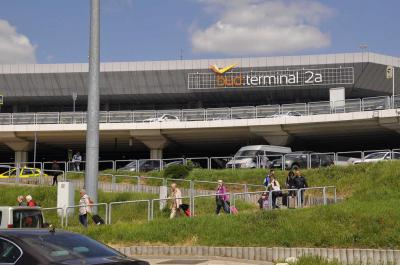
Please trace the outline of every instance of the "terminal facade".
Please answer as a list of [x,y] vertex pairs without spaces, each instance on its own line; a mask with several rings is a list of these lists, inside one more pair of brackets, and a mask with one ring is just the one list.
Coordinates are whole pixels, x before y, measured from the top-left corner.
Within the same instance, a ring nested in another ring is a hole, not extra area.
[[[399,58],[367,52],[357,53],[317,55],[220,59],[102,63],[101,68],[100,83],[101,111],[132,111],[231,108],[332,101],[330,91],[334,88],[343,88],[345,100],[373,97],[391,97],[394,92],[400,94],[400,62]],[[3,96],[2,115],[9,113],[77,112],[86,111],[88,79],[88,64],[37,64],[35,65],[0,65],[0,92]],[[209,144],[197,144],[195,139],[186,142],[180,139],[163,135],[163,129],[158,128],[157,136],[152,136],[153,132],[143,136],[136,132],[133,124],[127,135],[118,135],[106,130],[100,133],[108,140],[101,145],[101,152],[104,159],[146,158],[150,149],[153,157],[177,156],[230,155],[243,144],[266,144],[275,142],[254,132],[223,134]],[[52,132],[36,132],[38,159],[63,159],[69,149],[85,151],[84,133],[71,132],[71,141],[52,139]],[[16,158],[13,151],[21,151],[27,161],[32,154],[32,131],[25,131],[16,125],[16,130],[0,131],[0,155],[3,160]],[[336,139],[332,138],[325,145],[318,142],[322,135],[314,139],[309,137],[300,138],[294,135],[291,140],[278,142],[284,145],[290,145],[296,149],[321,149],[315,151],[326,151],[330,148],[338,148],[334,141],[341,141],[344,149],[357,148],[362,142],[353,141],[351,135],[341,136]],[[373,134],[364,133],[361,138],[367,143],[359,149],[382,147],[397,143],[396,132],[392,131],[387,138],[377,140]],[[387,78],[388,67],[394,67],[394,74],[399,81],[393,85],[393,80]],[[209,136],[193,133],[198,137],[205,139]],[[212,125],[216,131],[225,129]],[[396,107],[392,105],[383,109]],[[177,131],[182,125],[177,125]]]

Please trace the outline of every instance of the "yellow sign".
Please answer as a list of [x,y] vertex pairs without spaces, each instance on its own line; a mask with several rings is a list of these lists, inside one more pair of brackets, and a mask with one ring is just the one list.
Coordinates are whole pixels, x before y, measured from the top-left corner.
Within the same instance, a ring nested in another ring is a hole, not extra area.
[[236,65],[237,67],[237,64],[233,64],[223,68],[219,68],[215,65],[211,65],[210,68],[211,70],[217,74],[223,74],[228,71],[235,67]]

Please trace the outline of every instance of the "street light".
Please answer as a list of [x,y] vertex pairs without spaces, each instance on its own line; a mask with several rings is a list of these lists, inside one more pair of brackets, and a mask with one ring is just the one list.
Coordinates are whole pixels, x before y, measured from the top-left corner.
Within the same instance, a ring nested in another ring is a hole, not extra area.
[[77,92],[73,92],[72,94],[73,104],[73,111],[75,114],[75,106],[76,104],[75,103],[77,99]]
[[368,51],[368,45],[366,44],[360,44],[359,47],[361,49],[362,55],[362,71],[364,71],[364,52]]

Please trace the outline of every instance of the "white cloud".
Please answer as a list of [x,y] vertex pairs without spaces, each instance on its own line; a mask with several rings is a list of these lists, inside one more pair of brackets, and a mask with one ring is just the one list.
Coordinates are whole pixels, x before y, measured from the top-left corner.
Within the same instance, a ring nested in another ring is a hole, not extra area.
[[206,10],[218,16],[218,20],[213,24],[205,28],[196,28],[191,30],[191,37],[192,47],[195,52],[201,52],[222,53],[232,55],[267,54],[288,53],[308,49],[316,49],[326,47],[330,45],[330,38],[328,34],[321,32],[318,26],[323,19],[331,16],[332,12],[329,8],[315,1],[305,0],[292,0],[288,1],[280,0],[198,0],[205,5]]
[[36,47],[32,45],[28,37],[17,32],[16,28],[9,23],[8,21],[0,19],[0,64],[6,64],[29,63],[35,63],[36,61],[35,51]]

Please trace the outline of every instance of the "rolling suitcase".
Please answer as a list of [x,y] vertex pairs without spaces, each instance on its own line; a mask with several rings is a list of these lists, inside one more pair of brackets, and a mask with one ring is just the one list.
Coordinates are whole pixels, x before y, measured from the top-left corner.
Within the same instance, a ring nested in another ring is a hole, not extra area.
[[104,225],[105,223],[103,219],[98,215],[96,214],[97,215],[93,215],[92,218],[93,222],[97,225]]
[[180,206],[180,210],[181,208],[184,212],[186,216],[190,217],[191,215],[191,213],[189,205],[185,204],[181,204]]
[[288,204],[287,207],[293,209],[297,208],[297,197],[295,196],[288,196],[287,200]]

